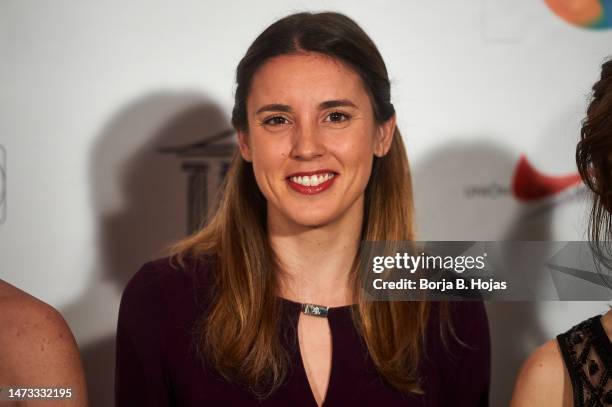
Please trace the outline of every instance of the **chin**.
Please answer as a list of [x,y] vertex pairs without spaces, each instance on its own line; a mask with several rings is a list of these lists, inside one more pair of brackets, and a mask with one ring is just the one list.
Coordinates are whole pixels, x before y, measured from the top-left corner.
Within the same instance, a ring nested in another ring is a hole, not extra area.
[[308,214],[301,213],[303,214],[288,217],[294,223],[300,226],[307,227],[322,227],[334,222],[338,218],[337,214],[330,214],[332,213],[325,214],[321,213],[321,214],[306,213]]

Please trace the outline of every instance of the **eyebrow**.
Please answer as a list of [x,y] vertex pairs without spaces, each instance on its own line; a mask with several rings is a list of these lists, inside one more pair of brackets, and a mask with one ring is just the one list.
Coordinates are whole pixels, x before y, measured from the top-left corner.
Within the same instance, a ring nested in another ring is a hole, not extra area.
[[[319,110],[322,110],[337,107],[350,107],[357,108],[357,106],[351,101],[347,99],[341,99],[337,100],[330,100],[319,103]],[[293,109],[288,105],[276,103],[272,104],[268,104],[261,107],[256,111],[256,114],[269,111],[278,111],[282,112],[291,113]]]

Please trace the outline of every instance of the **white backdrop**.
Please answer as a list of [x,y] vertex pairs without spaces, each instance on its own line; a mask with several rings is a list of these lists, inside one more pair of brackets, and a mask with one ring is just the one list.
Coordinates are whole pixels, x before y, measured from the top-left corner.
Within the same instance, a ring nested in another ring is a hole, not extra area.
[[[400,129],[406,141],[414,179],[419,238],[423,240],[485,240],[518,239],[584,240],[587,205],[582,195],[572,192],[524,204],[509,192],[513,169],[523,153],[536,168],[549,175],[575,173],[574,150],[590,87],[597,78],[603,58],[612,54],[612,30],[591,30],[570,25],[555,15],[544,2],[527,0],[399,1],[287,1],[231,2],[134,0],[127,2],[0,0],[0,144],[6,152],[6,221],[0,225],[0,277],[51,304],[63,313],[75,334],[84,357],[93,406],[111,406],[114,356],[114,332],[121,291],[132,273],[164,245],[185,233],[186,179],[176,158],[155,153],[154,148],[196,140],[229,127],[235,67],[252,39],[275,19],[298,10],[338,10],[355,19],[376,42],[389,68]],[[491,397],[493,407],[507,404],[519,364],[536,346],[583,319],[606,309],[605,303],[550,302],[546,303],[493,303],[487,304],[492,332],[494,373]]]

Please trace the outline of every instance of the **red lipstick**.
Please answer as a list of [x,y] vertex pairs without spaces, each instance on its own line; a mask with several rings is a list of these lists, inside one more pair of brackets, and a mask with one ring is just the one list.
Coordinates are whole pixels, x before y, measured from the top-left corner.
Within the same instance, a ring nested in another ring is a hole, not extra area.
[[[290,175],[286,179],[289,186],[294,190],[299,193],[307,195],[311,195],[319,193],[331,187],[335,180],[339,175],[339,174],[333,171],[326,169],[314,171],[306,172],[297,172]],[[310,177],[313,175],[317,176],[323,174],[330,174],[331,176],[326,180],[322,182],[315,185],[303,185],[299,183],[292,180],[292,178],[299,177],[305,178],[306,177]]]

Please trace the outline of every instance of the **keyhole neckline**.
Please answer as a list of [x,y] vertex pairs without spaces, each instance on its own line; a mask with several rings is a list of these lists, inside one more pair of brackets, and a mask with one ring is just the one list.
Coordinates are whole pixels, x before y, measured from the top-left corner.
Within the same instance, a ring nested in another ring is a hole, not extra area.
[[[304,394],[308,394],[308,401],[303,401],[310,407],[323,407],[336,404],[337,394],[338,368],[338,358],[342,359],[342,350],[338,341],[343,341],[336,335],[343,335],[339,332],[342,331],[350,319],[351,308],[357,305],[353,304],[328,308],[327,316],[323,318],[316,316],[305,315],[302,311],[302,303],[281,297],[278,297],[289,314],[290,325],[295,335],[295,348],[298,379],[301,383],[300,385],[303,389]],[[301,317],[326,320],[329,326],[329,331],[331,338],[331,355],[330,368],[326,391],[319,405],[306,370],[306,366],[299,341],[298,325]]]

